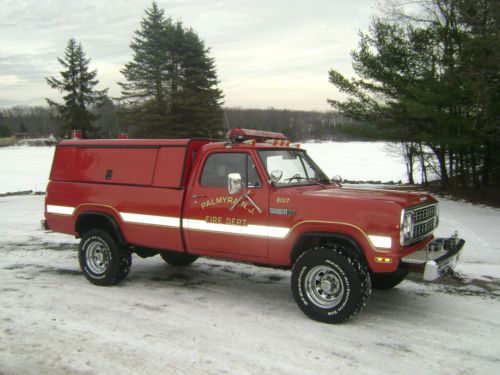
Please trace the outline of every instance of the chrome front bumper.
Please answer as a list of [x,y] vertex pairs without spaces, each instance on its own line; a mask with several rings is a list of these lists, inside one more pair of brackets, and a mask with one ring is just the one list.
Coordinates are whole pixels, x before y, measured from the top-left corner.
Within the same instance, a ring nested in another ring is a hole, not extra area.
[[465,243],[463,239],[458,238],[458,233],[456,232],[449,238],[437,238],[430,243],[425,248],[416,251],[402,258],[401,262],[410,266],[410,269],[423,272],[423,279],[427,281],[433,281],[443,276],[454,269],[458,262],[462,250]]

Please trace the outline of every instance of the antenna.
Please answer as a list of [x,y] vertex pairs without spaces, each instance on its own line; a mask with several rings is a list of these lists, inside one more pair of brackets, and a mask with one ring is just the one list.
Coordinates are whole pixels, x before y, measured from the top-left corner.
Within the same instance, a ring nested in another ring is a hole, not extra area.
[[227,111],[223,110],[225,122],[226,122],[227,130],[231,129],[230,128],[226,113],[226,112]]

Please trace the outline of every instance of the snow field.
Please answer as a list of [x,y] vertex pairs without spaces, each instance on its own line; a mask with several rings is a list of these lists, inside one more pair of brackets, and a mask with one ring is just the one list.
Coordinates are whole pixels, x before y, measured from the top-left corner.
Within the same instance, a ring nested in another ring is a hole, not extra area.
[[40,191],[45,191],[48,180],[55,147],[38,147],[20,146],[18,147],[0,147],[0,194],[27,190]]
[[324,142],[322,143],[304,143],[302,146],[323,171],[331,178],[339,174],[344,180],[357,181],[377,181],[386,182],[390,181],[408,183],[405,170],[404,159],[395,155],[391,155],[386,152],[387,143],[383,142]]

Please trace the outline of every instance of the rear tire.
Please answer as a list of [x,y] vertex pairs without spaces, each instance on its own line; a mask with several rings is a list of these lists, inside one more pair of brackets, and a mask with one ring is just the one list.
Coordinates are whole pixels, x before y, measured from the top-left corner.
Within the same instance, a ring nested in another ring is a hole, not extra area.
[[385,273],[371,274],[371,281],[373,289],[385,290],[393,288],[399,284],[407,277],[408,273],[408,269],[399,269],[395,272],[391,273]]
[[193,255],[183,252],[161,251],[160,255],[164,261],[170,265],[175,266],[187,266],[191,264],[198,259],[198,256]]
[[118,244],[112,236],[105,231],[100,229],[92,229],[83,235],[79,245],[79,262],[81,270],[87,279],[92,283],[100,286],[115,285],[124,279],[129,273],[132,261],[131,254],[125,248]]
[[296,261],[292,270],[292,293],[299,308],[310,318],[322,322],[335,324],[343,322],[358,314],[366,304],[371,291],[370,277],[367,267],[358,259],[349,255],[345,248],[336,244],[328,247],[320,246],[306,251]]

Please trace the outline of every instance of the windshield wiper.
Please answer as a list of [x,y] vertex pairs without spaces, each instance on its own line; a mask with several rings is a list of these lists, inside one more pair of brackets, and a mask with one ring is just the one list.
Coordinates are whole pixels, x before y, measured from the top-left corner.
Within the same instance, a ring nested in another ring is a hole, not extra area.
[[309,178],[306,180],[311,181],[320,186],[324,188],[325,188],[327,187],[318,180],[319,179],[313,178]]
[[324,188],[326,188],[327,187],[320,182],[319,182],[317,178],[310,178],[297,175],[295,175],[289,178],[283,180],[286,181],[290,181],[290,182],[295,179],[295,180],[300,181],[304,180],[313,182],[313,183],[318,185]]

